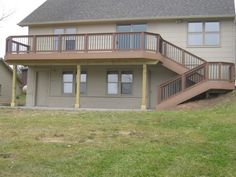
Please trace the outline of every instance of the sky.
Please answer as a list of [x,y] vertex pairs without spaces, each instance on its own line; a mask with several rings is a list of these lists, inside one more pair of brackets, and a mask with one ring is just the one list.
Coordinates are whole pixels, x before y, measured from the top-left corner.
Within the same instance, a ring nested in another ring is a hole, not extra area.
[[26,27],[23,28],[18,26],[17,24],[33,11],[47,0],[0,0],[0,17],[5,11],[5,13],[12,12],[12,15],[11,15],[6,19],[4,21],[0,22],[0,58],[4,57],[5,51],[5,41],[8,36],[15,35],[27,35],[28,32],[28,28]]
[[5,51],[5,41],[8,36],[15,35],[27,35],[28,31],[28,28],[26,27],[23,28],[18,26],[17,24],[33,11],[47,0],[0,0],[0,15],[1,17],[3,13],[11,13],[11,14],[8,18],[3,21],[0,22],[0,58],[4,57]]

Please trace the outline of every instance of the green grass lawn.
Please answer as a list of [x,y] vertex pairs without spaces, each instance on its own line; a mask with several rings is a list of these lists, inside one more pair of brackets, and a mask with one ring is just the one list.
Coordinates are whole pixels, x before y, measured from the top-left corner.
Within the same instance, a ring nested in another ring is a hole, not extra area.
[[99,112],[80,112],[38,111],[22,110],[0,109],[0,177],[7,177],[108,177],[221,177],[236,177],[236,102],[226,102],[223,105],[189,112],[182,111],[162,112],[111,113]]

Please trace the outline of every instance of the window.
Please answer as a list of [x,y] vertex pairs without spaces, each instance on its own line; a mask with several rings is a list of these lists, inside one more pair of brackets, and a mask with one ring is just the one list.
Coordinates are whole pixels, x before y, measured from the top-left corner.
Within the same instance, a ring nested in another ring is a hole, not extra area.
[[63,93],[66,94],[71,94],[73,93],[73,89],[74,85],[73,87],[74,83],[73,85],[74,81],[74,77],[73,72],[63,72]]
[[107,74],[107,90],[108,94],[118,94],[118,72],[114,71],[109,71]]
[[0,83],[0,97],[2,94],[2,85]]
[[117,32],[125,33],[123,34],[118,34],[117,41],[117,48],[120,49],[128,49],[132,48],[136,49],[141,48],[141,35],[139,34],[129,34],[129,32],[145,32],[146,30],[146,24],[131,24],[127,25],[117,25]]
[[87,88],[87,73],[83,71],[81,72],[80,81],[80,93],[82,94],[86,94]]
[[107,74],[107,93],[111,95],[115,95],[120,94],[128,95],[132,94],[132,90],[133,76],[132,72],[128,71],[122,71],[120,75],[118,71],[109,71]]
[[191,46],[218,46],[220,43],[220,23],[218,22],[192,22],[188,23],[188,45]]
[[121,94],[132,94],[132,90],[133,74],[130,72],[122,72],[121,77]]

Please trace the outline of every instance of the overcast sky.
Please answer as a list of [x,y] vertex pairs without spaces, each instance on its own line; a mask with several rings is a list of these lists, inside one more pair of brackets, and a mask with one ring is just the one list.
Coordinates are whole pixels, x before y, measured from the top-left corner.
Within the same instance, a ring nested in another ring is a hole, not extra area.
[[18,23],[22,20],[34,10],[39,6],[47,0],[0,0],[0,15],[5,12],[13,12],[13,14],[5,20],[1,22],[0,23],[0,57],[3,57],[5,52],[5,40],[8,36],[15,35],[25,35],[28,33],[28,29],[26,27],[24,28],[18,26],[17,23]]

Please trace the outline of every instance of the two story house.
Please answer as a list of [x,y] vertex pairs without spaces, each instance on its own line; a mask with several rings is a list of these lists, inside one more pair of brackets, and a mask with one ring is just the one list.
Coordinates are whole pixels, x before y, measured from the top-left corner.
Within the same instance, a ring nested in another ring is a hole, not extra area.
[[[232,91],[235,87],[235,15],[234,0],[118,0],[48,0],[18,24],[29,28],[29,34],[25,36],[11,36],[7,39],[5,60],[10,64],[28,66],[27,106],[34,107],[51,107],[125,109],[162,109],[172,107],[205,93],[213,91],[216,93],[224,91]],[[15,106],[14,97],[11,105]]]

